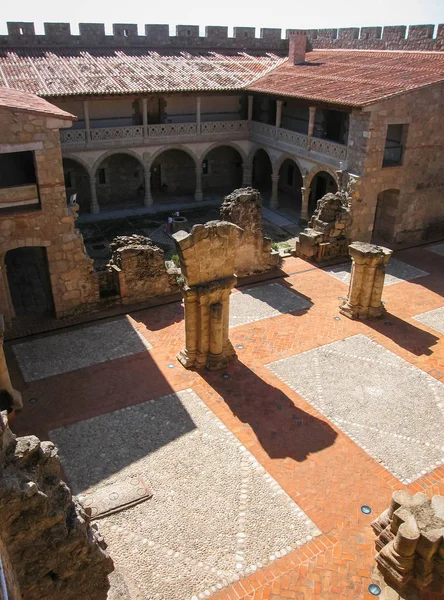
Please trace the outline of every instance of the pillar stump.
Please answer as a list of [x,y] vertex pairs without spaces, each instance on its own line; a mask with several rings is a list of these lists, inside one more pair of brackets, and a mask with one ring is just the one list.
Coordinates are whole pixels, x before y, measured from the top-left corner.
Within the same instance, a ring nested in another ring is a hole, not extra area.
[[185,306],[185,332],[186,336],[185,347],[176,357],[185,368],[204,367],[213,370],[225,368],[230,360],[236,355],[228,336],[229,320],[229,296],[237,280],[234,269],[237,250],[241,237],[242,229],[231,223],[220,221],[213,221],[202,225],[195,225],[190,233],[179,231],[173,235],[181,266],[183,281],[179,283]]
[[386,248],[362,242],[355,242],[349,245],[349,253],[352,259],[351,277],[348,294],[340,309],[341,314],[353,319],[377,319],[385,314],[385,309],[382,303],[382,296],[386,267],[392,251]]
[[4,334],[4,322],[3,317],[4,316],[0,315],[0,390],[5,390],[11,394],[13,401],[13,408],[16,410],[20,410],[23,406],[21,393],[14,389],[11,382],[8,368],[5,357],[3,348]]

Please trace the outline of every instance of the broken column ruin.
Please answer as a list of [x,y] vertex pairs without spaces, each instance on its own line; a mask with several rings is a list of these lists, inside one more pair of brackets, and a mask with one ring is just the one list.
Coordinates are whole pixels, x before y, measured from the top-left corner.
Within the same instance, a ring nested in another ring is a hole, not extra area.
[[189,234],[182,231],[173,235],[180,260],[183,280],[180,284],[185,306],[185,332],[186,336],[185,347],[176,357],[186,368],[205,366],[212,371],[226,367],[229,361],[236,355],[228,336],[229,320],[229,297],[237,279],[234,273],[236,254],[243,233],[239,226],[223,221],[213,221],[202,225],[195,225]]
[[392,251],[386,248],[362,242],[355,242],[349,245],[349,253],[352,259],[351,277],[348,294],[340,308],[342,314],[353,319],[375,319],[381,317],[385,312],[382,297],[386,268]]
[[336,193],[328,193],[318,200],[317,207],[306,229],[300,233],[296,245],[296,254],[301,257],[322,264],[347,255],[349,240],[348,230],[352,223],[352,216],[351,203],[354,193],[356,179],[347,173],[338,171],[339,188]]
[[241,241],[236,258],[235,267],[236,275],[242,276],[271,270],[279,265],[279,253],[271,249],[271,239],[263,236],[262,231],[262,201],[261,194],[256,190],[250,187],[235,190],[225,198],[220,210],[221,218],[226,221],[233,223],[243,229]]
[[435,496],[430,499],[424,493],[417,493],[412,496],[405,490],[400,490],[393,493],[390,507],[372,523],[372,527],[377,536],[375,544],[378,552],[376,559],[378,568],[388,584],[399,590],[409,585],[422,589],[427,588],[431,590],[442,591],[444,587],[444,496]]
[[142,302],[154,296],[159,296],[171,294],[177,291],[176,278],[174,274],[169,274],[165,266],[164,251],[155,245],[149,238],[135,234],[131,236],[117,236],[110,245],[112,256],[108,266],[117,284],[116,287],[120,295],[123,304],[129,304]]
[[71,491],[60,478],[60,462],[56,448],[52,442],[42,442],[34,436],[16,438],[9,429],[5,411],[0,415],[0,546],[10,597],[14,600],[24,599],[29,600],[76,600],[80,598],[93,598],[97,600],[106,600],[109,587],[108,576],[113,570],[113,562],[106,552],[106,546],[95,527],[90,525],[90,517],[78,502],[72,498]]
[[6,390],[11,396],[13,400],[13,410],[20,410],[23,406],[21,393],[14,389],[12,385],[6,360],[3,347],[4,337],[4,320],[2,315],[0,315],[0,390]]

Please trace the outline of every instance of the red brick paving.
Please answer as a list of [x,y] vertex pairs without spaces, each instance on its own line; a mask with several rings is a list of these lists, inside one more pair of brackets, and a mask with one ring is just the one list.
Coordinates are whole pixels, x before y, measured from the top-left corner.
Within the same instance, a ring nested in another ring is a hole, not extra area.
[[[415,315],[444,305],[444,258],[420,248],[397,252],[397,258],[430,272],[430,276],[384,288],[384,298],[388,311],[386,318],[375,323],[351,321],[343,316],[337,321],[339,298],[347,293],[346,285],[300,259],[287,259],[284,266],[287,277],[278,281],[309,298],[313,304],[309,310],[260,321],[231,330],[232,343],[244,345],[235,362],[227,369],[231,379],[223,380],[219,373],[185,371],[174,358],[183,343],[183,310],[179,303],[132,313],[129,317],[154,347],[151,351],[26,384],[22,380],[9,347],[7,353],[15,385],[23,392],[25,408],[16,421],[17,434],[35,434],[46,439],[48,430],[190,387],[197,393],[292,497],[323,532],[321,536],[260,571],[214,596],[214,600],[361,599],[374,598],[367,592],[374,564],[374,536],[370,527],[371,519],[387,507],[392,491],[405,487],[344,434],[263,366],[272,361],[359,333],[364,334],[436,378],[444,381],[444,337],[411,318]],[[444,494],[444,465],[407,487],[412,492],[423,491],[429,495]],[[423,600],[444,600],[444,594],[428,593],[422,595]],[[359,512],[362,503],[373,507],[373,515],[367,516]],[[32,396],[39,400],[33,406],[27,402]]]

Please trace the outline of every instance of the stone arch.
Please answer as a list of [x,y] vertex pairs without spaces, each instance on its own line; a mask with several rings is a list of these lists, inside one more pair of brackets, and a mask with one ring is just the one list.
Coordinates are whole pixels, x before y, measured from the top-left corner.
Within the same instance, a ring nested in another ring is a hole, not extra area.
[[279,165],[278,172],[278,203],[279,207],[295,211],[300,215],[302,207],[302,194],[301,189],[303,186],[303,180],[302,171],[298,162],[291,156],[286,156],[283,160],[279,160],[277,164]]
[[191,149],[186,146],[179,144],[172,144],[174,145],[163,146],[158,150],[151,156],[150,155],[149,160],[147,163],[150,169],[155,160],[159,156],[166,151],[171,150],[180,150],[188,154],[193,160],[196,166],[200,165],[199,159],[195,153]]
[[305,171],[300,162],[298,158],[293,155],[289,153],[283,153],[273,162],[273,174],[278,175],[281,167],[284,161],[288,159],[294,162],[302,175]]
[[399,203],[400,189],[391,188],[381,191],[378,195],[373,226],[372,241],[374,243],[382,242],[389,243],[395,242],[396,231]]
[[201,157],[202,171],[202,188],[204,192],[225,195],[242,186],[243,176],[243,169],[246,158],[245,153],[237,145],[230,143],[216,143],[206,150]]
[[242,147],[234,142],[228,141],[219,141],[221,142],[216,142],[211,145],[201,154],[200,160],[201,164],[208,154],[214,150],[220,147],[229,147],[238,152],[242,159],[243,165],[248,165],[248,158],[245,152]]
[[273,156],[269,149],[267,147],[259,145],[260,144],[254,144],[254,145],[247,158],[245,163],[247,167],[252,168],[253,166],[253,161],[256,154],[259,150],[263,150],[267,155],[273,167]]
[[252,187],[259,190],[264,195],[269,195],[271,191],[272,185],[273,163],[270,155],[266,149],[258,147],[254,152],[251,158],[252,178]]
[[334,174],[328,169],[322,168],[311,174],[306,182],[305,187],[310,189],[308,205],[308,216],[311,217],[317,206],[317,201],[327,193],[336,193],[338,190],[338,183],[336,174]]
[[338,179],[337,174],[335,170],[325,165],[321,166],[317,165],[311,169],[306,175],[305,180],[305,187],[308,188],[311,186],[311,183],[318,173],[324,172],[330,175],[338,185]]
[[64,155],[62,159],[64,178],[67,200],[69,201],[71,195],[77,194],[76,200],[80,207],[79,212],[81,214],[89,212],[91,204],[91,191],[90,180],[91,176],[89,168],[83,161],[68,155]]
[[101,210],[115,210],[144,205],[145,189],[145,171],[146,167],[141,156],[133,151],[125,149],[115,149],[105,153],[97,160],[92,169],[92,176],[95,180],[95,185],[97,200]]
[[163,148],[154,154],[149,163],[151,192],[157,198],[174,196],[177,200],[179,196],[181,201],[186,200],[190,195],[194,194],[196,186],[196,158],[187,148],[176,146]]

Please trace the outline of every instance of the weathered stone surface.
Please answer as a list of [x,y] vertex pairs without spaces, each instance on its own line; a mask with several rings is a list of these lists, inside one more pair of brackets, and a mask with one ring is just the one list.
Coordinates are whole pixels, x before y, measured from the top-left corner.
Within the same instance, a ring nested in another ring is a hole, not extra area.
[[180,260],[181,268],[184,280],[180,287],[185,302],[185,321],[186,337],[185,348],[178,354],[178,360],[187,368],[204,366],[212,370],[224,368],[235,353],[228,336],[229,320],[229,297],[237,279],[234,273],[236,255],[242,234],[242,229],[234,224],[222,221],[212,221],[202,225],[195,225],[190,234],[179,232],[173,235]]
[[349,252],[353,262],[349,290],[346,298],[340,308],[340,313],[354,319],[373,319],[381,317],[386,311],[382,302],[382,295],[384,284],[386,266],[392,253],[390,249],[362,242],[355,242],[349,246]]
[[[112,560],[105,551],[106,546],[95,527],[91,527],[89,517],[80,504],[73,499],[69,488],[60,478],[60,464],[57,449],[52,442],[40,442],[34,435],[16,439],[9,429],[5,413],[1,413],[0,426],[0,531],[2,546],[7,552],[10,567],[7,577],[15,581],[23,599],[30,600],[52,600],[85,598],[106,599],[109,586],[107,575],[113,570]],[[13,598],[21,598],[16,594]]]
[[5,390],[10,393],[14,401],[13,408],[16,409],[21,409],[23,405],[21,393],[13,388],[10,378],[9,372],[5,357],[3,348],[4,334],[4,322],[3,317],[4,316],[0,315],[0,390]]
[[135,234],[131,236],[117,236],[110,245],[112,252],[112,257],[108,266],[109,270],[115,275],[123,304],[129,304],[143,301],[153,296],[170,294],[178,291],[175,275],[168,273],[165,264],[163,250],[153,244],[149,238]]
[[310,259],[318,263],[342,256],[346,256],[349,241],[348,230],[352,223],[351,203],[355,179],[344,173],[340,173],[339,180],[340,185],[338,192],[325,194],[318,202],[317,207],[306,229],[300,234],[296,244],[296,254],[303,258]]
[[242,237],[236,257],[235,266],[235,273],[240,276],[271,270],[279,265],[279,253],[271,250],[271,240],[262,235],[262,200],[260,192],[250,187],[235,190],[225,198],[220,210],[221,218],[226,221],[233,223],[243,229]]
[[388,583],[399,589],[405,588],[409,585],[422,589],[427,588],[443,591],[444,583],[444,496],[435,496],[431,499],[421,492],[411,496],[406,490],[400,490],[393,493],[390,507],[371,524],[377,536],[376,545],[378,552],[376,559],[378,568]]

